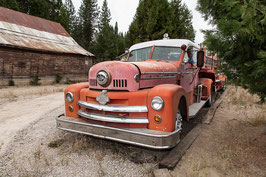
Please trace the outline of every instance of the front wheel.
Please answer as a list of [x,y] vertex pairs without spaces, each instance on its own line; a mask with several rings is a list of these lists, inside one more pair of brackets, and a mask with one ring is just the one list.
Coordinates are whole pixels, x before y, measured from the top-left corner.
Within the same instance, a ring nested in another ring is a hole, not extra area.
[[180,106],[179,106],[176,116],[175,130],[181,130],[182,128],[182,119],[183,121],[181,113]]
[[186,119],[186,115],[187,111],[186,102],[185,98],[181,98],[179,102],[178,109],[176,115],[175,130],[182,130],[183,122],[184,119]]

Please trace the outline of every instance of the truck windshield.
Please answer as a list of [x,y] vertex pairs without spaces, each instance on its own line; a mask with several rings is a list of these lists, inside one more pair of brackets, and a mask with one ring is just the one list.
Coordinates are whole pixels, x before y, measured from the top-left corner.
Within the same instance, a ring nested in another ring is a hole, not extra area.
[[181,48],[175,47],[155,47],[153,52],[152,59],[160,60],[164,60],[179,61],[179,60],[181,53]]
[[139,61],[149,59],[149,57],[152,47],[147,47],[149,48],[136,49],[138,50],[131,51],[129,56],[128,61]]

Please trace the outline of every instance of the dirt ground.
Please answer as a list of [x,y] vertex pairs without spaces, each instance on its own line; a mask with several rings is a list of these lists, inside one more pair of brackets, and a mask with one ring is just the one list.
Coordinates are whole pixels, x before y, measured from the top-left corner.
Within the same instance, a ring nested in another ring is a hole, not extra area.
[[[18,88],[0,88],[0,176],[152,176],[152,171],[158,167],[158,162],[170,151],[156,151],[94,138],[73,133],[64,132],[56,129],[55,124],[55,116],[64,112],[63,101],[63,89],[67,86],[63,85],[55,86],[22,87]],[[174,176],[266,176],[266,172],[265,168],[266,164],[266,105],[257,105],[258,98],[249,94],[244,90],[240,88],[231,86],[224,92],[225,96],[222,103],[218,109],[211,124],[203,131],[183,157],[175,169],[169,172]],[[206,113],[206,108],[199,117],[192,121],[195,124],[200,122],[200,117]]]

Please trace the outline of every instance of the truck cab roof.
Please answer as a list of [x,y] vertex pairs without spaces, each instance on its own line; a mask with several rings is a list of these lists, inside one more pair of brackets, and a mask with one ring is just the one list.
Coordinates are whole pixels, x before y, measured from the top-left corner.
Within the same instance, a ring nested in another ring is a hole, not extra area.
[[198,49],[200,48],[200,46],[189,40],[185,39],[165,39],[163,40],[157,40],[145,42],[139,43],[134,45],[129,48],[129,52],[133,51],[134,50],[145,48],[153,46],[157,46],[174,47],[181,47],[183,44],[187,46],[188,47],[192,46]]

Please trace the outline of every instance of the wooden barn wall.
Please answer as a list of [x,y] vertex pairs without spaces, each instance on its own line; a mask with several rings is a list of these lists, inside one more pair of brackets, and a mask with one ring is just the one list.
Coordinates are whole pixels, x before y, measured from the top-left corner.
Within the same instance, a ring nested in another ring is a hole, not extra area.
[[31,77],[37,75],[41,77],[48,76],[53,76],[57,74],[62,75],[81,75],[88,76],[88,71],[92,64],[92,60],[88,57],[79,55],[61,54],[46,53],[29,51],[17,49],[12,48],[0,47],[0,78],[23,77]]

